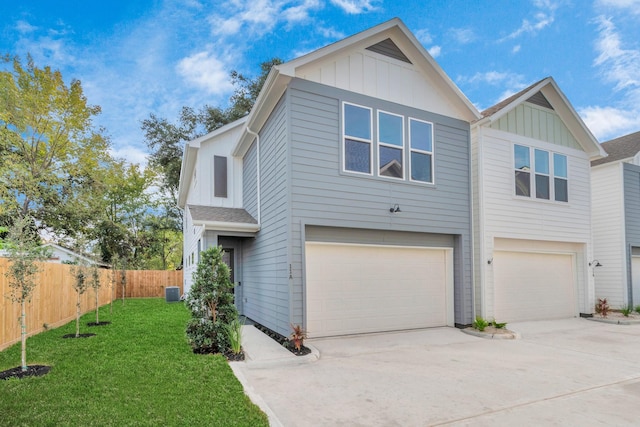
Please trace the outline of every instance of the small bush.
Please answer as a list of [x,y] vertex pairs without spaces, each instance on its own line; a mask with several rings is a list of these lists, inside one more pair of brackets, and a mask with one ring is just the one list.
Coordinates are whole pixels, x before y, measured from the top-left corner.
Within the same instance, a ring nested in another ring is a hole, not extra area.
[[492,325],[497,329],[503,329],[505,328],[507,324],[506,322],[502,323],[498,323],[494,318],[490,324],[491,325]]
[[634,310],[636,313],[640,314],[640,305],[637,305]]
[[601,315],[601,316],[606,318],[610,310],[610,308],[608,302],[606,298],[598,298],[598,301],[595,307],[596,314],[597,313]]
[[489,322],[481,317],[477,316],[473,323],[473,328],[474,328],[480,331],[484,331],[487,326],[489,326]]
[[225,326],[225,331],[227,335],[227,338],[230,344],[230,349],[234,355],[240,354],[242,351],[241,341],[242,335],[242,330],[243,324],[240,320],[236,318]]
[[307,332],[299,325],[291,325],[292,330],[292,334],[290,336],[291,341],[294,343],[294,346],[297,351],[301,351],[303,344],[305,338],[307,338]]
[[622,307],[620,310],[622,314],[626,317],[629,317],[633,310],[631,306],[626,306],[628,307]]

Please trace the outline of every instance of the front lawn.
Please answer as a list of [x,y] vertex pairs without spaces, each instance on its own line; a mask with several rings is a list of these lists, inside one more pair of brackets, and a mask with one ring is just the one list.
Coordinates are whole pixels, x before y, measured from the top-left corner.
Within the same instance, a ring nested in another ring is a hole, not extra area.
[[[86,327],[87,322],[95,321],[95,312],[86,314],[81,320],[81,333],[97,333],[91,338],[63,339],[62,335],[75,333],[75,320],[64,326],[29,338],[27,344],[27,364],[51,365],[51,371],[46,376],[0,381],[0,425],[13,426],[142,426],[268,426],[266,415],[244,395],[242,387],[222,356],[200,355],[193,354],[186,341],[184,330],[189,314],[182,303],[167,304],[163,299],[129,299],[123,306],[121,301],[114,301],[113,315],[109,315],[109,306],[100,309],[100,321],[111,321],[110,326]],[[20,365],[20,343],[0,352],[0,372]]]

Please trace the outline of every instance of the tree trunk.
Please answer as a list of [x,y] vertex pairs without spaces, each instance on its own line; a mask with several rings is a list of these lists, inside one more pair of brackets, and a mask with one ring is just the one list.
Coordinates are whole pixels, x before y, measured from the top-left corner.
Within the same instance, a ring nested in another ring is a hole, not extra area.
[[22,371],[27,371],[26,356],[26,337],[27,333],[26,318],[26,304],[24,298],[21,302],[21,367]]
[[76,338],[78,338],[80,333],[80,322],[81,304],[80,293],[78,290],[77,294],[76,315]]
[[94,289],[95,293],[96,312],[96,325],[100,324],[99,323],[99,289],[97,288]]

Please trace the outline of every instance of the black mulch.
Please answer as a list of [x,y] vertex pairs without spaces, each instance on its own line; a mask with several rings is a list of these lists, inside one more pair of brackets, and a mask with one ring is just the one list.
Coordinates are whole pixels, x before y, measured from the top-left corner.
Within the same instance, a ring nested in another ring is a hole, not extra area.
[[254,326],[271,338],[280,344],[288,350],[294,354],[298,356],[303,356],[311,353],[310,349],[303,345],[299,352],[295,347],[293,343],[286,337],[260,324],[256,323],[255,322]]
[[62,337],[63,338],[87,338],[95,336],[97,334],[91,333],[83,333],[76,336],[76,334],[67,334]]
[[26,371],[23,371],[21,367],[14,368],[0,372],[0,380],[17,379],[21,379],[27,377],[37,376],[41,376],[45,375],[50,371],[51,367],[43,365],[28,365]]
[[109,321],[101,321],[97,322],[91,322],[87,323],[87,326],[91,327],[94,326],[102,326],[111,324],[111,322]]
[[236,354],[229,350],[223,353],[219,352],[215,349],[211,347],[203,347],[199,348],[193,348],[192,350],[194,354],[222,354],[229,361],[245,361],[245,356],[243,351],[237,354]]

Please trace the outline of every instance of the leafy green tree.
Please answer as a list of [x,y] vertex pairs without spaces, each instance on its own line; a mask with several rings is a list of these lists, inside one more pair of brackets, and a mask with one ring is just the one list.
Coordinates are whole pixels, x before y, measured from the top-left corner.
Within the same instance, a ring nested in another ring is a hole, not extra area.
[[81,306],[81,297],[88,288],[89,286],[89,281],[87,277],[88,270],[86,265],[82,263],[71,266],[72,273],[74,280],[72,283],[72,285],[77,294],[76,305],[76,332],[75,336],[77,339],[80,335],[80,328]]
[[6,244],[9,254],[9,267],[6,273],[11,291],[8,297],[12,302],[20,304],[21,308],[21,371],[27,371],[26,354],[27,322],[26,315],[26,304],[31,301],[31,296],[37,284],[36,275],[41,269],[40,263],[48,258],[48,253],[41,247],[33,236],[33,218],[25,215],[17,219],[9,230]]
[[216,246],[201,252],[196,271],[193,276],[194,282],[186,298],[186,304],[191,312],[191,320],[187,323],[186,335],[195,353],[224,353],[230,348],[230,342],[226,329],[229,324],[237,318],[238,314],[234,305],[233,286],[230,280],[230,270],[227,264],[223,262],[223,250],[221,246]]
[[96,325],[100,325],[99,318],[99,292],[102,284],[101,281],[99,268],[97,263],[94,262],[90,268],[90,272],[89,285],[94,291],[96,311],[96,322],[95,320]]
[[0,215],[9,226],[16,214],[34,216],[38,228],[47,228],[57,233],[72,236],[88,226],[101,205],[93,203],[95,194],[101,191],[99,174],[110,158],[108,152],[109,142],[101,130],[94,129],[92,120],[100,111],[100,107],[89,105],[85,97],[79,80],[73,80],[67,86],[60,72],[49,67],[38,68],[30,56],[24,65],[18,57],[4,56],[0,61],[10,67],[0,72]]

